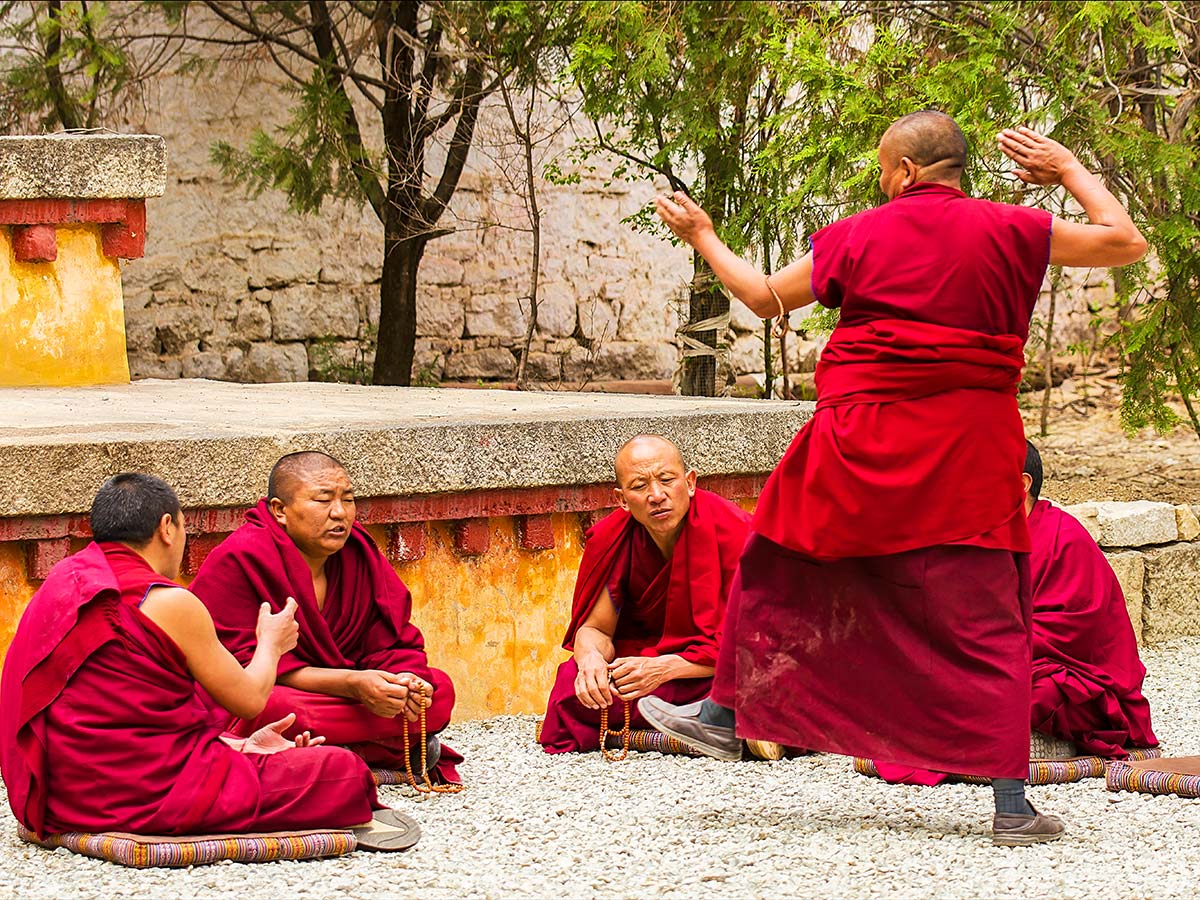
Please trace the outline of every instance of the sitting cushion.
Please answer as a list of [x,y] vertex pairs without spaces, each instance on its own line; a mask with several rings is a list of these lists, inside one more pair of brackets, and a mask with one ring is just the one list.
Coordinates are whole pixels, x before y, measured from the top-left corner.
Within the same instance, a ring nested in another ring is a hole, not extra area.
[[[657,752],[665,754],[681,754],[695,756],[704,756],[702,752],[679,740],[654,730],[630,730],[629,750],[637,752]],[[605,745],[610,749],[619,749],[623,746],[621,737],[619,733],[609,735]]]
[[401,769],[381,768],[371,768],[371,774],[377,786],[386,785],[409,785],[410,781],[405,771]]
[[353,832],[346,830],[331,830],[242,834],[183,836],[151,836],[114,832],[92,834],[66,833],[50,835],[40,840],[24,826],[18,825],[18,836],[21,840],[51,849],[63,848],[82,855],[137,868],[162,867],[183,867],[207,864],[223,860],[238,862],[267,862],[340,856],[355,850],[357,844]]
[[[1076,782],[1085,778],[1104,776],[1109,765],[1123,764],[1128,761],[1110,760],[1097,756],[1089,756],[1066,759],[1031,759],[1027,784],[1042,785]],[[853,763],[855,772],[871,777],[880,777],[873,761],[865,758],[855,757]],[[1129,751],[1129,761],[1145,760],[1161,756],[1159,748],[1137,748]],[[991,779],[982,776],[966,775],[950,775],[947,780],[953,783],[990,784]]]
[[1146,760],[1133,760],[1132,755],[1129,761],[1114,761],[1110,764],[1106,777],[1106,787],[1113,791],[1126,791],[1151,794],[1172,794],[1188,798],[1200,798],[1200,757],[1188,757]]

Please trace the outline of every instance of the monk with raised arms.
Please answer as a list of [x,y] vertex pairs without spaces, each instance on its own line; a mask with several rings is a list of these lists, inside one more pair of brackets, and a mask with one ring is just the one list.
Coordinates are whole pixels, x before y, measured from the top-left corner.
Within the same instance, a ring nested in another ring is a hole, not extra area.
[[[624,706],[650,694],[677,703],[689,703],[708,695],[719,647],[721,623],[734,569],[748,533],[749,515],[722,497],[697,487],[697,472],[687,467],[677,446],[658,435],[639,435],[624,444],[615,458],[615,496],[620,508],[599,521],[589,533],[574,593],[571,619],[563,645],[573,656],[560,665],[539,738],[547,753],[596,750],[599,746],[600,711],[608,708],[611,730],[624,726]],[[631,708],[631,728],[648,727],[635,708]]]
[[683,194],[658,199],[658,212],[674,232],[700,253],[731,292],[761,316],[781,315],[815,301],[842,312],[816,370],[818,405],[765,485],[731,594],[713,692],[697,715],[650,697],[640,701],[641,713],[657,728],[721,758],[731,758],[743,737],[991,778],[996,802],[991,838],[1000,845],[1020,845],[1056,839],[1064,830],[1058,818],[1037,813],[1024,797],[1029,745],[1031,606],[1028,567],[1030,543],[1021,479],[1024,433],[1016,398],[1029,322],[1048,265],[1110,267],[1135,262],[1147,245],[1121,204],[1064,146],[1025,127],[1002,132],[998,144],[1027,184],[1064,186],[1086,214],[1087,223],[1064,220],[1039,209],[971,199],[960,189],[968,145],[955,121],[929,109],[892,122],[879,144],[880,187],[889,202],[826,226],[811,237],[811,252],[769,278],[721,243],[708,216]]
[[[455,695],[449,675],[428,665],[422,632],[411,622],[412,596],[365,529],[356,522],[355,493],[345,466],[324,452],[306,451],[282,456],[270,473],[267,496],[246,514],[246,522],[207,557],[190,586],[210,610],[221,640],[240,661],[252,655],[256,611],[264,601],[279,609],[280,597],[294,596],[299,634],[296,646],[279,659],[278,682],[262,714],[230,723],[234,733],[249,734],[285,710],[297,716],[287,736],[307,729],[324,735],[329,743],[349,747],[372,765],[405,770],[404,743],[409,745],[408,764],[419,779],[422,751],[432,780],[458,783],[456,765],[462,758],[436,737],[450,721]],[[427,727],[427,745],[418,747],[421,712]]]

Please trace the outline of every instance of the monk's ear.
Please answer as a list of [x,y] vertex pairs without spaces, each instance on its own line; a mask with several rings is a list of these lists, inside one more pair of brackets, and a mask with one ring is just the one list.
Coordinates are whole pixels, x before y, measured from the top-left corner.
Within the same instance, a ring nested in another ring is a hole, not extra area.
[[156,531],[158,538],[164,545],[169,546],[178,541],[178,534],[181,530],[182,521],[177,521],[171,514],[164,514],[160,519]]
[[286,515],[284,511],[285,507],[283,501],[277,497],[272,497],[268,502],[269,509],[272,515],[280,526],[286,526]]
[[694,469],[689,469],[685,476],[685,479],[688,489],[689,496],[694,496],[697,486],[698,472]]
[[1024,492],[1027,496],[1030,493],[1033,481],[1031,476],[1027,473],[1022,473],[1022,481]]
[[624,511],[628,511],[629,507],[622,490],[618,487],[613,489],[613,498],[617,505]]
[[900,160],[900,166],[904,173],[902,181],[902,188],[906,188],[918,182],[919,168],[915,162],[910,158],[905,156]]

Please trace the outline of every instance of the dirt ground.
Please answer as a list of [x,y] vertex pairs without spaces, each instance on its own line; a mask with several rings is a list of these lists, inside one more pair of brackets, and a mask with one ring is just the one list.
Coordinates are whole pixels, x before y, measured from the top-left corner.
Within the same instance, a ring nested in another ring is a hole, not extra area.
[[1120,389],[1111,369],[1108,373],[1094,372],[1083,378],[1076,375],[1052,390],[1047,436],[1040,436],[1041,392],[1020,395],[1027,436],[1041,451],[1045,472],[1043,495],[1063,504],[1093,500],[1152,500],[1176,503],[1200,504],[1200,439],[1186,423],[1163,436],[1148,428],[1132,436],[1122,430],[1119,420]]

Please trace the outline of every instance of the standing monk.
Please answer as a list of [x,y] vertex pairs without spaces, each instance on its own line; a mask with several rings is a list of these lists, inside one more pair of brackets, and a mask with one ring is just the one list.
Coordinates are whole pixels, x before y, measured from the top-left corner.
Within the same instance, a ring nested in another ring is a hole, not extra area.
[[923,110],[894,121],[879,143],[880,186],[889,203],[837,222],[811,236],[812,252],[769,278],[731,252],[716,236],[710,218],[683,194],[658,201],[658,212],[674,232],[700,252],[730,291],[764,318],[817,301],[842,313],[817,367],[818,405],[764,488],[731,595],[712,696],[694,716],[651,697],[640,701],[641,712],[657,728],[719,757],[742,735],[792,745],[992,778],[996,803],[992,840],[1012,846],[1054,839],[1064,830],[1059,819],[1037,813],[1023,798],[1028,769],[1031,614],[1027,559],[1030,548],[1020,471],[1024,438],[1016,397],[1029,321],[1048,264],[1107,267],[1131,263],[1144,255],[1146,243],[1116,198],[1061,145],[1026,128],[1002,132],[999,147],[1021,167],[1016,174],[1028,184],[1063,185],[1085,211],[1089,225],[1061,220],[1044,211],[971,199],[959,187],[968,148],[961,131],[948,115]]
[[131,472],[110,478],[97,493],[90,513],[94,543],[55,566],[23,614],[3,669],[0,763],[14,817],[39,837],[54,833],[115,831],[168,835],[340,828],[365,824],[379,806],[370,772],[362,760],[344,749],[314,746],[322,741],[302,732],[291,742],[280,735],[293,723],[289,715],[239,740],[225,735],[196,690],[198,684],[227,712],[253,719],[262,712],[274,682],[277,661],[296,643],[295,602],[281,595],[276,613],[255,607],[250,653],[242,666],[219,644],[209,613],[196,597],[175,582],[186,542],[183,515],[173,489],[156,477]]
[[[307,729],[324,735],[330,743],[349,747],[373,765],[404,769],[403,745],[407,739],[414,773],[419,777],[420,752],[426,749],[429,774],[440,781],[459,782],[455,766],[462,758],[434,736],[449,724],[455,696],[449,675],[428,665],[422,633],[411,623],[412,596],[364,528],[357,524],[354,491],[344,466],[326,453],[307,451],[282,456],[270,473],[267,497],[246,514],[246,522],[205,559],[191,586],[210,611],[222,641],[239,660],[252,653],[255,611],[263,601],[277,606],[281,597],[296,597],[299,632],[297,647],[279,659],[278,684],[262,714],[230,725],[236,733],[249,733],[282,710],[296,712],[292,732]],[[424,705],[429,738],[426,748],[418,747],[418,721]]]
[[[617,510],[598,522],[590,532],[575,589],[571,620],[563,645],[573,656],[559,667],[539,739],[547,753],[596,750],[599,746],[600,710],[610,709],[610,728],[623,724],[623,713],[612,709],[615,701],[623,706],[649,694],[676,703],[690,703],[709,695],[727,595],[749,528],[749,515],[722,497],[696,487],[697,472],[687,468],[676,445],[658,435],[638,435],[622,445],[615,460]],[[646,727],[645,721],[631,708],[631,727]]]

